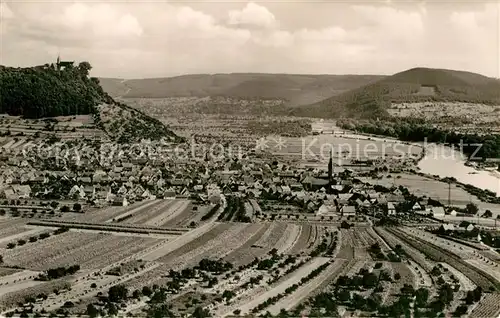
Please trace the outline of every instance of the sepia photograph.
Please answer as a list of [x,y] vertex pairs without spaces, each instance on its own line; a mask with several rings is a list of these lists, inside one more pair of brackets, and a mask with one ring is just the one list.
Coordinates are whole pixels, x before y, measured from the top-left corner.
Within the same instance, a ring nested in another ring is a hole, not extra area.
[[0,0],[0,317],[151,317],[275,317],[500,318],[500,0],[172,0]]

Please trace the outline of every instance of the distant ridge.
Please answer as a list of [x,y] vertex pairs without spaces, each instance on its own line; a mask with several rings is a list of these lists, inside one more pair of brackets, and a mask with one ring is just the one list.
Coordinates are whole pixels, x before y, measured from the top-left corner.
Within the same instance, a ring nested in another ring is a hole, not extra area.
[[443,69],[422,68],[420,67],[407,70],[382,79],[373,83],[348,91],[315,103],[298,107],[291,110],[290,115],[329,118],[345,117],[364,118],[378,118],[387,116],[386,110],[392,103],[430,101],[451,101],[490,104],[500,104],[500,80],[469,72]]
[[229,74],[196,74],[162,78],[136,79],[128,80],[101,78],[101,84],[104,90],[114,97],[133,98],[201,97],[212,96],[224,96],[242,98],[274,98],[287,100],[289,106],[296,106],[316,102],[352,89],[357,88],[384,78],[384,76],[374,75],[317,75],[283,74],[241,73],[231,73]]

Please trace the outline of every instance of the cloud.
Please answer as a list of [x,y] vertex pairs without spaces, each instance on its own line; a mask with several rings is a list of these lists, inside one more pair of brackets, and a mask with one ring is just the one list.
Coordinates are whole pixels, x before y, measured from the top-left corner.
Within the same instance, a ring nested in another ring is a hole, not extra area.
[[230,10],[228,13],[228,24],[230,25],[246,27],[267,28],[273,28],[277,26],[277,21],[275,17],[266,7],[250,2],[243,9],[239,10]]
[[302,40],[308,42],[312,41],[321,42],[325,41],[329,42],[334,41],[346,41],[347,32],[343,28],[335,26],[336,27],[331,27],[322,29],[318,29],[314,30],[306,29],[299,30],[296,34],[297,37]]
[[77,32],[84,32],[90,30],[94,36],[113,37],[117,37],[140,36],[143,31],[136,17],[129,13],[122,14],[109,4],[90,4],[74,3],[67,7],[62,15],[56,15],[53,17],[55,21]]
[[[288,7],[275,4],[264,5],[251,2],[246,4],[230,3],[203,7],[203,3],[180,4],[176,3],[97,3],[93,2],[63,2],[17,3],[1,4],[2,45],[0,54],[4,64],[17,65],[42,64],[55,58],[54,54],[61,52],[62,57],[74,60],[88,60],[93,66],[93,75],[130,78],[175,75],[189,73],[244,72],[329,73],[392,73],[416,66],[463,68],[488,74],[499,65],[491,51],[498,41],[494,41],[497,14],[490,6],[476,6],[474,10],[438,10],[430,4],[416,3],[402,5],[395,0],[388,4],[353,5],[346,3],[326,4],[322,11],[333,13],[322,17],[322,24],[296,26],[292,18],[287,19]],[[300,14],[307,15],[307,6],[302,5]]]
[[[423,13],[415,10],[410,12],[402,10],[399,10],[393,7],[379,7],[355,5],[354,4],[353,9],[366,25],[376,27],[377,36],[390,40],[403,40],[414,41],[415,37],[423,35],[424,30]],[[364,32],[367,32],[367,35],[373,35],[374,32],[370,32],[368,28],[362,28]]]
[[3,21],[10,19],[12,19],[14,16],[13,12],[12,12],[7,4],[8,3],[0,2],[0,20]]

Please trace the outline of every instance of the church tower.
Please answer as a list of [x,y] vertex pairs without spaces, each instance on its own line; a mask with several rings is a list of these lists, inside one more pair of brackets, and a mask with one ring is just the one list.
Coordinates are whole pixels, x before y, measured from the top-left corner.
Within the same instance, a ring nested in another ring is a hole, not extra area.
[[333,180],[333,149],[331,149],[330,157],[328,165],[328,180],[330,185],[332,184]]

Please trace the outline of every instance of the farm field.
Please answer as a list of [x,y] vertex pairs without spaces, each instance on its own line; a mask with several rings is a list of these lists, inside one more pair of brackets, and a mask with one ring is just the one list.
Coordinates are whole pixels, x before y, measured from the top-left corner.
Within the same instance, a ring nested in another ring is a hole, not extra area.
[[62,218],[67,219],[72,221],[89,222],[112,222],[116,219],[125,217],[128,215],[133,215],[149,208],[150,207],[161,203],[161,200],[153,200],[151,201],[143,201],[134,203],[125,207],[121,206],[112,206],[101,209],[97,209],[89,211],[85,213],[74,214],[74,213],[67,217]]
[[29,237],[35,237],[43,233],[48,233],[56,228],[46,227],[36,227],[36,228],[25,226],[17,226],[9,229],[9,231],[3,231],[4,236],[0,238],[0,248],[5,248],[8,243],[15,242],[20,239],[23,239],[27,241]]
[[34,270],[45,270],[62,266],[80,265],[84,269],[89,269],[103,267],[110,263],[142,250],[155,243],[155,239],[118,236],[107,234],[99,234],[71,231],[58,235],[52,236],[44,240],[18,247],[12,250],[7,250],[4,254],[4,263],[15,265]]
[[496,293],[497,294],[487,294],[484,298],[479,304],[471,313],[469,317],[473,318],[496,317],[500,314],[500,294]]
[[192,265],[197,264],[201,259],[206,258],[216,259],[223,258],[234,251],[241,250],[241,246],[248,240],[255,236],[258,237],[259,231],[261,228],[260,224],[242,225],[237,224],[232,226],[226,231],[223,232],[208,244],[192,249],[188,252],[173,258],[169,255],[158,260],[163,262],[175,269],[183,268]]
[[[179,228],[179,234],[170,236],[138,235],[70,229],[57,234],[52,233],[46,238],[2,251],[4,267],[0,268],[1,304],[15,306],[11,299],[42,290],[51,297],[36,304],[35,309],[56,310],[68,302],[76,303],[71,312],[81,311],[112,287],[122,285],[132,291],[154,286],[157,290],[171,285],[174,280],[170,272],[185,273],[192,269],[198,274],[184,280],[177,290],[167,292],[165,301],[173,305],[173,311],[178,314],[192,312],[193,308],[185,306],[191,294],[202,299],[198,304],[220,317],[231,315],[236,311],[240,314],[262,314],[268,312],[277,316],[283,310],[310,314],[311,299],[326,293],[335,293],[339,279],[359,279],[368,273],[388,273],[390,280],[381,282],[380,305],[389,306],[398,302],[402,288],[407,286],[428,288],[431,298],[438,294],[437,277],[430,274],[436,267],[440,268],[442,281],[459,287],[449,308],[456,309],[469,291],[481,286],[485,291],[495,284],[489,279],[496,277],[489,267],[494,268],[494,261],[470,247],[438,237],[415,228],[355,226],[348,229],[305,222],[267,221],[252,223],[226,221],[216,222],[217,214],[209,220],[200,221],[210,206],[194,209],[188,199],[142,201],[127,207],[113,207],[83,215],[78,218],[62,218],[61,221],[115,226]],[[78,265],[81,269],[75,274],[64,277],[64,283],[72,287],[55,295],[48,289],[53,282],[36,281],[37,277],[50,269]],[[25,220],[13,220],[8,222],[0,222],[0,230],[13,238],[21,228],[48,231],[39,227],[25,227]],[[123,313],[140,314],[152,305],[144,298],[123,303]],[[219,262],[231,265],[228,270],[217,273],[202,273],[198,268],[203,261]],[[402,250],[401,261],[380,260],[373,252],[374,245],[386,256]],[[487,294],[474,310],[479,313],[496,309]],[[372,291],[363,289],[355,291],[363,297],[369,297]],[[229,293],[232,297],[224,301],[216,300]],[[4,266],[21,266],[24,270],[11,269]],[[205,283],[215,278],[215,283]],[[197,226],[188,226],[194,221]],[[119,274],[110,274],[119,269]]]
[[[172,206],[174,206],[176,202],[175,200],[155,200],[155,203],[149,205],[146,209],[142,209],[133,214],[128,218],[124,219],[121,223],[135,224],[146,225],[155,225],[150,223],[157,217],[162,217],[163,215],[168,216]],[[124,215],[120,217],[126,217]]]
[[326,263],[329,262],[329,258],[314,258],[306,265],[300,268],[295,272],[294,272],[293,276],[275,286],[271,287],[271,289],[254,297],[246,302],[238,307],[241,311],[242,315],[248,313],[255,307],[266,300],[279,294],[285,291],[285,289],[295,284],[300,281],[300,279],[308,274],[313,270]]
[[22,219],[16,219],[12,220],[5,220],[2,222],[0,222],[0,242],[2,242],[11,239],[8,237],[21,234],[30,230],[31,229],[29,229],[25,227],[26,223],[26,221]]
[[300,287],[293,293],[289,296],[285,297],[275,304],[267,308],[265,311],[269,311],[271,314],[276,315],[283,309],[288,310],[292,309],[312,294],[315,290],[320,289],[322,284],[330,282],[341,270],[344,265],[345,260],[336,260],[331,264],[318,276]]

